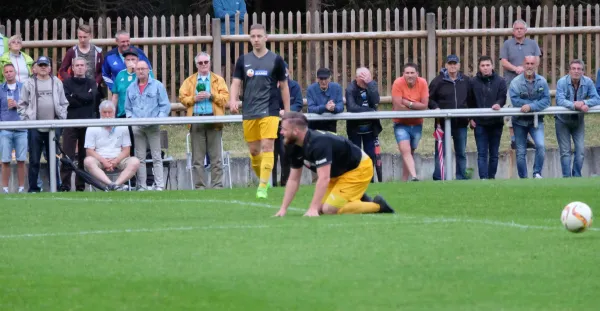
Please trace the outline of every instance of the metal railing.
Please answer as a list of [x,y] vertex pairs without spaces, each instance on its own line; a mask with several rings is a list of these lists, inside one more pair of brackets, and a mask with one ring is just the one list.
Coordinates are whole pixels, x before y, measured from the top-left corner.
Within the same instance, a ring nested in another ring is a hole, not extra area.
[[[468,117],[491,117],[514,116],[534,116],[534,127],[538,125],[538,115],[578,114],[582,112],[569,110],[563,107],[550,107],[540,112],[522,113],[519,108],[504,108],[497,111],[490,109],[455,109],[411,111],[388,111],[357,113],[346,112],[337,114],[305,114],[309,120],[338,120],[412,118],[445,118],[444,131],[445,138],[444,149],[446,163],[452,163],[451,124],[451,118]],[[0,130],[31,129],[49,129],[49,141],[53,142],[55,137],[55,129],[60,128],[115,126],[164,125],[227,123],[242,123],[242,115],[225,115],[223,116],[147,118],[133,119],[95,119],[15,121],[0,122]],[[56,161],[49,160],[50,174],[50,192],[56,192]],[[445,172],[445,180],[451,180],[453,175],[452,165],[447,165]],[[49,159],[54,159],[56,154],[56,145],[50,142],[49,151]],[[589,113],[600,113],[600,106],[590,108]]]

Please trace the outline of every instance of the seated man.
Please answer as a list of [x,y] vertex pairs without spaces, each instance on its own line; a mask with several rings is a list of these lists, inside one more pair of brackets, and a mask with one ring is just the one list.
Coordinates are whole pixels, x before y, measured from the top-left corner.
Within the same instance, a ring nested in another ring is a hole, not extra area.
[[[122,185],[135,175],[140,165],[139,159],[130,156],[130,150],[131,144],[127,126],[118,126],[114,127],[88,127],[85,138],[85,146],[87,155],[84,161],[84,165],[87,171],[104,183],[108,185],[110,190],[122,190]],[[100,105],[99,109],[102,119],[110,119],[115,117],[115,107],[111,101],[105,100]],[[105,171],[111,172],[116,169],[122,171],[114,183],[106,175]]]
[[286,155],[291,161],[291,170],[281,208],[275,216],[284,216],[298,189],[303,165],[307,166],[312,172],[317,172],[318,178],[311,204],[304,216],[319,216],[319,214],[350,214],[373,213],[394,213],[394,211],[379,194],[372,201],[365,193],[373,176],[373,170],[372,161],[366,153],[347,139],[330,132],[317,131],[308,129],[308,120],[304,114],[297,112],[287,112],[283,117],[281,134],[285,137]]

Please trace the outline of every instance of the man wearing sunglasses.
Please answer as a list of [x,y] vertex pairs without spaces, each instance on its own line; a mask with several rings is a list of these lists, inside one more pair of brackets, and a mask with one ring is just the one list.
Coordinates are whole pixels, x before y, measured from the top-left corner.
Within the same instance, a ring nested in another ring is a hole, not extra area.
[[[211,66],[210,55],[202,51],[194,58],[198,71],[185,80],[179,90],[179,98],[181,103],[187,107],[187,116],[215,116],[224,115],[225,106],[229,98],[229,91],[224,79],[210,70]],[[207,153],[211,162],[211,188],[223,188],[222,141],[222,122],[212,124],[192,124],[190,128],[194,182],[195,189],[204,189],[209,187],[204,172],[204,160]]]

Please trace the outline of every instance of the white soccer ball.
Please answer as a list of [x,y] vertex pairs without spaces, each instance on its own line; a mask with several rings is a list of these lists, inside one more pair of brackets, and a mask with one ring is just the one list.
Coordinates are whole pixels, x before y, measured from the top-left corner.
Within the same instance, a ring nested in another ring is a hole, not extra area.
[[582,202],[572,202],[565,206],[561,215],[561,221],[565,228],[570,231],[575,233],[579,233],[584,231],[592,225],[593,217],[592,211],[590,207],[586,204]]

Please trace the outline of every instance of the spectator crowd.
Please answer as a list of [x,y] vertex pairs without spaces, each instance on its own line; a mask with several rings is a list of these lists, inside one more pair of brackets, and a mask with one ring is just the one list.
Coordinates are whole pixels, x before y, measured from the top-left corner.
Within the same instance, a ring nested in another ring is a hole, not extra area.
[[[91,43],[92,31],[88,24],[77,27],[78,44],[68,50],[55,74],[47,55],[34,60],[22,50],[22,39],[19,34],[6,39],[0,54],[0,121],[113,118],[160,118],[169,116],[170,104],[164,84],[155,78],[150,61],[141,49],[131,45],[129,32],[121,30],[115,34],[116,48],[106,52]],[[395,111],[439,109],[490,108],[514,107],[525,113],[540,112],[551,105],[548,83],[537,71],[542,54],[536,42],[526,37],[527,24],[518,19],[513,25],[513,37],[505,41],[501,48],[499,65],[504,69],[504,78],[496,72],[493,58],[485,55],[479,56],[477,72],[472,78],[462,72],[460,57],[449,54],[437,77],[429,83],[420,76],[417,64],[409,62],[403,65],[402,74],[392,84],[392,106]],[[87,127],[67,128],[55,134],[61,138],[65,155],[74,160],[78,169],[85,170],[107,185],[109,190],[122,190],[131,186],[140,191],[151,190],[161,191],[165,188],[159,125],[140,126]],[[477,149],[479,179],[494,179],[497,173],[500,142],[505,125],[509,127],[512,149],[516,150],[517,170],[520,178],[542,178],[545,155],[544,117],[535,124],[533,116],[452,118],[450,135],[454,147],[456,179],[466,179],[466,146],[469,129],[473,130]],[[554,116],[563,177],[580,177],[584,158],[584,113],[600,103],[597,85],[584,74],[584,61],[576,59],[570,61],[568,74],[558,80],[555,104],[582,113]],[[377,111],[380,100],[377,84],[369,68],[359,67],[344,93],[341,85],[333,81],[330,68],[318,68],[314,83],[306,87],[307,112],[316,114],[349,112],[360,113]],[[17,164],[18,192],[39,192],[43,188],[39,176],[42,155],[48,160],[50,141],[47,129],[2,130],[0,134],[3,191],[8,194],[12,160]],[[413,155],[419,146],[423,129],[423,118],[393,119],[393,128],[384,129],[378,119],[350,120],[346,121],[346,133],[350,141],[365,151],[377,168],[379,136],[383,130],[393,130],[403,164],[403,181],[419,181]],[[226,107],[240,90],[239,83],[228,87],[222,76],[212,71],[211,55],[202,51],[193,58],[197,71],[181,83],[178,100],[187,108],[187,116],[224,116]],[[223,124],[192,124],[190,128],[194,188],[223,188],[222,136]],[[282,137],[278,134],[272,147],[249,144],[253,168],[263,182],[279,160],[281,170],[279,179],[274,169],[272,181],[285,186],[290,170]],[[278,93],[281,110],[302,111],[304,106],[301,85],[289,78],[288,64],[271,52],[273,70],[278,71],[277,87],[290,91]],[[214,1],[217,15],[245,13],[244,1]],[[62,165],[55,177],[61,191],[71,191],[72,166]],[[310,121],[309,129],[337,132],[337,121]],[[243,72],[244,60],[237,60],[235,80],[262,76],[261,70]],[[533,173],[527,171],[527,149],[535,149]],[[435,161],[433,180],[444,180],[439,161]],[[76,174],[74,191],[85,190],[85,181]],[[435,119],[434,130],[443,130],[444,119]],[[147,158],[151,159],[152,183],[148,183]],[[251,53],[244,55],[246,62],[262,60]],[[210,182],[204,172],[207,158],[210,162]],[[435,158],[440,157],[440,150],[434,147]],[[261,40],[252,36],[253,45]],[[265,173],[264,160],[270,162]],[[24,185],[27,168],[28,186]]]

